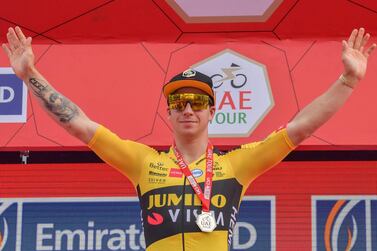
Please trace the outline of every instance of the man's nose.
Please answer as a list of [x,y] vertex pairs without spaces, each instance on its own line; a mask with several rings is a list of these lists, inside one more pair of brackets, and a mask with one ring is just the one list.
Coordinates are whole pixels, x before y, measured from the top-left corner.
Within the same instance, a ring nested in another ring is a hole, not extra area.
[[187,114],[193,114],[193,111],[190,103],[188,102],[187,102],[184,111],[183,109],[183,113],[186,115]]

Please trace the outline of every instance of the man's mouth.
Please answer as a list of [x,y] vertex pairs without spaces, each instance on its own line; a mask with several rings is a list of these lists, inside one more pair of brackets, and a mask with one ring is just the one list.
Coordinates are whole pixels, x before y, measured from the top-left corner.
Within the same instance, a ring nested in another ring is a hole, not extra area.
[[195,121],[179,121],[179,123],[198,123]]

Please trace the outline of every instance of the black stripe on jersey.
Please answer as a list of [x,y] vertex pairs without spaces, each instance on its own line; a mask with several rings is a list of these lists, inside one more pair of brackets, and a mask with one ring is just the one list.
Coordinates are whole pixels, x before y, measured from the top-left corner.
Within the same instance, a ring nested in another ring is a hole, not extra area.
[[[195,222],[197,215],[201,213],[202,208],[200,202],[196,199],[196,195],[189,184],[185,186],[172,186],[155,189],[147,192],[140,197],[144,230],[146,245],[148,246],[155,242],[180,233],[201,232]],[[210,210],[213,211],[218,225],[216,230],[229,230],[231,214],[234,212],[233,208],[238,208],[239,203],[242,191],[242,185],[234,178],[229,179],[213,181],[211,205]],[[200,183],[201,188],[203,189],[203,183]]]

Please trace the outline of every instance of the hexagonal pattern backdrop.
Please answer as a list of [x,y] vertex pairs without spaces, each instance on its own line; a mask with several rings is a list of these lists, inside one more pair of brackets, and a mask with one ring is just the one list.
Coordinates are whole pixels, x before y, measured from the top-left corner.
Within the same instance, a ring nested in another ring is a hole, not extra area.
[[[172,76],[225,50],[230,50],[265,65],[274,104],[248,136],[233,138],[214,138],[214,144],[228,146],[262,139],[272,131],[285,124],[308,103],[327,89],[339,76],[342,71],[341,54],[341,40],[346,38],[354,27],[364,27],[373,35],[377,35],[377,5],[371,1],[356,0],[312,1],[295,0],[277,1],[271,0],[261,1],[260,6],[249,6],[245,0],[232,1],[232,7],[227,6],[227,1],[191,1],[191,5],[179,0],[151,0],[129,1],[114,0],[56,1],[39,0],[31,1],[16,0],[2,3],[0,10],[0,41],[4,43],[7,27],[19,25],[28,36],[32,36],[37,60],[37,67],[56,88],[80,106],[90,118],[108,127],[121,136],[155,146],[167,146],[172,143],[171,130],[167,117],[166,102],[161,93],[161,87]],[[373,55],[369,62],[369,70],[366,77],[343,108],[329,122],[303,143],[303,147],[358,148],[374,148],[377,144],[376,90],[377,71],[377,56]],[[45,114],[35,98],[29,96],[27,108],[27,123],[0,123],[0,145],[1,149],[40,148],[85,148],[83,144],[66,133]],[[10,67],[5,54],[0,53],[0,67]]]

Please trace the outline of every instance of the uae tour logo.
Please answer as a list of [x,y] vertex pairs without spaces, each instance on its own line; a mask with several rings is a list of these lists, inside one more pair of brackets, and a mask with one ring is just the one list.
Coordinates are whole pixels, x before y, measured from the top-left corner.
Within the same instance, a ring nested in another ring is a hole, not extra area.
[[212,79],[216,97],[216,113],[214,118],[209,127],[209,135],[212,137],[248,137],[268,113],[274,105],[272,94],[270,88],[266,67],[262,64],[237,53],[231,50],[227,49],[219,53],[196,64],[191,67],[211,77]]

